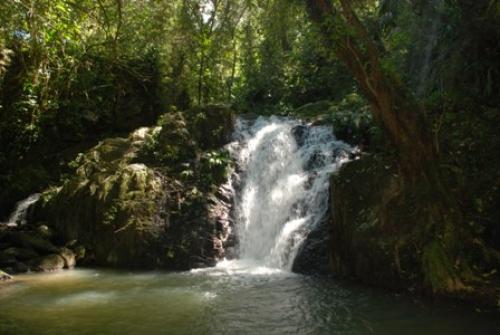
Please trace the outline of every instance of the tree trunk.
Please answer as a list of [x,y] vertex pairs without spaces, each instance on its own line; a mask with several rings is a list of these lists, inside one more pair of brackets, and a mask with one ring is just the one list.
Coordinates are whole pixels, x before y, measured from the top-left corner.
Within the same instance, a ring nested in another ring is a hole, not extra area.
[[201,52],[199,68],[198,77],[198,89],[197,87],[198,95],[197,93],[198,99],[197,97],[198,105],[201,106],[202,104],[203,82],[204,70],[205,57],[204,50],[201,51]]
[[421,106],[395,75],[382,68],[379,49],[356,14],[349,0],[338,0],[336,7],[331,0],[307,0],[307,9],[311,19],[319,29],[326,45],[334,51],[339,60],[345,64],[357,82],[361,91],[370,103],[374,117],[396,150],[398,161],[408,188],[418,194],[415,204],[419,214],[417,221],[422,222],[420,229],[426,237],[422,243],[421,267],[427,284],[435,292],[445,293],[461,291],[465,288],[455,264],[460,263],[459,256],[462,220],[458,204],[446,184],[437,163],[437,156],[430,132],[431,127]]
[[[340,7],[337,11],[329,0],[308,0],[308,9],[311,19],[317,24],[327,45],[332,48],[337,56],[348,68],[356,80],[362,92],[371,105],[375,119],[381,126],[393,145],[397,149],[400,161],[405,171],[411,174],[417,173],[435,159],[435,154],[428,123],[423,110],[395,76],[382,69],[379,53],[377,47],[347,0],[340,0]],[[342,24],[345,29],[338,29],[338,24]],[[331,18],[341,22],[332,23]]]

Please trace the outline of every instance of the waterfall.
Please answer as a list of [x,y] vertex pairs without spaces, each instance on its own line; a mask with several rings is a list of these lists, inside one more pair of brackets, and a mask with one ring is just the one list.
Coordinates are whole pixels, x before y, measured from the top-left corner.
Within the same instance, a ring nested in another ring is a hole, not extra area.
[[335,139],[331,127],[325,126],[310,126],[294,119],[274,117],[260,117],[255,120],[238,119],[234,136],[235,142],[231,144],[230,150],[238,166],[237,180],[239,184],[235,195],[234,214],[236,232],[239,243],[239,260],[248,260],[260,266],[290,270],[298,250],[310,231],[321,221],[328,209],[329,176],[346,160],[353,149],[346,144]]
[[14,226],[26,224],[27,216],[29,207],[39,200],[41,194],[37,193],[31,195],[25,199],[18,202],[14,210],[11,214],[7,222],[1,223],[9,226]]

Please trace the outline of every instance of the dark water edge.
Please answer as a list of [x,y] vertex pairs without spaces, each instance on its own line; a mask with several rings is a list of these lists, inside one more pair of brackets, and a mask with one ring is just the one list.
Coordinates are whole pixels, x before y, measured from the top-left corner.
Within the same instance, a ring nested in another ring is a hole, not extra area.
[[32,274],[17,276],[16,282],[0,287],[0,335],[47,334],[223,334],[388,334],[500,334],[500,316],[493,314],[478,313],[468,306],[426,302],[406,296],[390,294],[373,289],[339,282],[330,278],[299,275],[268,268],[229,263],[216,268],[175,273],[157,272],[132,272],[103,269],[81,269],[50,274]]

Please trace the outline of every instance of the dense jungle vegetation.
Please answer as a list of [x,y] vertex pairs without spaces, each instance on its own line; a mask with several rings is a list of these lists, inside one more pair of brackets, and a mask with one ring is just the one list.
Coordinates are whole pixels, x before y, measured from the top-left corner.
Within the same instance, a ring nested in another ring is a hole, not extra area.
[[[393,250],[416,247],[409,253],[417,256],[408,263],[417,262],[423,270],[423,279],[433,291],[442,293],[465,292],[472,282],[484,288],[487,296],[497,287],[497,268],[500,264],[500,131],[500,3],[495,0],[303,0],[2,0],[0,4],[0,168],[0,217],[5,218],[18,200],[66,180],[76,167],[75,156],[108,137],[126,134],[141,126],[153,126],[162,114],[177,112],[202,113],[195,108],[209,105],[226,105],[240,113],[288,115],[333,125],[336,136],[396,166],[390,172],[398,176],[396,191],[383,197],[386,207],[400,206],[411,211],[411,230],[405,230],[405,237],[394,243]],[[404,224],[395,219],[384,227],[391,234]],[[382,209],[377,215],[384,217],[397,215]],[[420,274],[407,274],[411,281]],[[153,147],[150,155],[160,155]],[[182,150],[167,155],[182,155]]]

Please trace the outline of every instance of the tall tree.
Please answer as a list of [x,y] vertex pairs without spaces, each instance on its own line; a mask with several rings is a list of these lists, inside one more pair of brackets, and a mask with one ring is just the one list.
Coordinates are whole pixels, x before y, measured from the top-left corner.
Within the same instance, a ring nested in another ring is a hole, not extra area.
[[426,244],[422,246],[421,265],[427,281],[434,291],[443,293],[464,290],[464,279],[469,271],[469,266],[460,256],[460,242],[463,231],[463,222],[457,203],[438,166],[438,157],[430,135],[431,127],[421,103],[411,94],[396,74],[383,66],[383,48],[366,27],[361,18],[362,13],[370,10],[371,1],[325,0],[307,0],[307,7],[310,17],[317,27],[323,37],[324,42],[347,67],[357,82],[359,87],[371,105],[374,117],[382,127],[397,153],[399,164],[403,172],[406,187],[420,189],[419,199],[416,200],[417,211],[421,217],[422,225],[421,229],[430,235]]
[[351,1],[343,0],[336,1],[336,6],[329,0],[307,0],[307,7],[311,18],[318,26],[327,45],[334,50],[337,56],[348,68],[356,80],[361,90],[372,106],[374,116],[386,132],[393,145],[398,149],[400,160],[408,173],[423,173],[435,160],[435,155],[427,121],[422,107],[405,87],[396,74],[383,67],[381,60],[381,46],[376,43],[358,16]]

